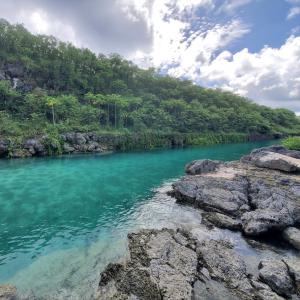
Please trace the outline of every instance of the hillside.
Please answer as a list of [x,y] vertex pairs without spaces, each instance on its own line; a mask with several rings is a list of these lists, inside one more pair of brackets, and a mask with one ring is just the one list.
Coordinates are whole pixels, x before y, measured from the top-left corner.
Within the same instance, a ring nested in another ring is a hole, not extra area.
[[9,139],[19,145],[26,139],[46,134],[56,138],[60,133],[75,132],[97,132],[97,134],[121,135],[144,134],[147,141],[147,135],[152,135],[151,143],[146,144],[151,147],[161,144],[154,142],[157,136],[185,136],[184,144],[202,144],[214,142],[239,141],[252,136],[282,134],[295,134],[300,132],[300,122],[293,112],[285,109],[273,109],[253,103],[249,100],[229,92],[204,88],[193,84],[192,82],[161,75],[153,69],[144,70],[115,54],[108,57],[94,54],[89,49],[79,49],[70,44],[61,42],[51,36],[33,35],[21,25],[12,25],[1,19],[0,24],[0,138]]

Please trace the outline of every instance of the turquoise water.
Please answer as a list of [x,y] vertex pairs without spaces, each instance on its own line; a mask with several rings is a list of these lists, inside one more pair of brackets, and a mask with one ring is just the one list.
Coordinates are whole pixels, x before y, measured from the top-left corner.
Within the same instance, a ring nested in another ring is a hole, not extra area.
[[[208,147],[97,155],[74,156],[17,160],[0,160],[0,283],[10,283],[16,285],[19,291],[26,294],[34,293],[41,297],[47,295],[63,297],[72,294],[71,299],[82,299],[94,289],[101,271],[107,262],[119,259],[126,252],[126,235],[129,231],[144,227],[153,227],[174,226],[178,223],[199,222],[200,216],[190,208],[179,209],[174,200],[164,195],[163,190],[169,188],[170,182],[183,174],[184,165],[191,160],[203,158],[226,160],[233,160],[255,148],[274,143],[270,141],[264,142],[223,145]],[[160,193],[155,193],[160,188]]]

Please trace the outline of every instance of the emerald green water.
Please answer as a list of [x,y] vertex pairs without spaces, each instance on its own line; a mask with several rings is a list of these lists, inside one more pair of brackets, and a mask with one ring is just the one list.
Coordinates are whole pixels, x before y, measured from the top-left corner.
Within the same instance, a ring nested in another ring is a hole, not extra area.
[[[41,297],[47,295],[63,297],[72,294],[71,299],[84,299],[95,288],[100,272],[108,262],[120,259],[126,250],[126,234],[130,231],[145,227],[175,226],[182,223],[197,223],[200,219],[198,213],[189,208],[179,208],[175,201],[163,193],[170,182],[183,174],[184,165],[191,160],[205,158],[225,160],[233,160],[255,148],[274,143],[271,141],[265,142],[223,145],[210,147],[111,154],[103,155],[93,155],[17,160],[0,160],[0,283],[10,283],[16,285],[19,291],[26,294],[34,293]],[[160,187],[160,193],[155,192]]]

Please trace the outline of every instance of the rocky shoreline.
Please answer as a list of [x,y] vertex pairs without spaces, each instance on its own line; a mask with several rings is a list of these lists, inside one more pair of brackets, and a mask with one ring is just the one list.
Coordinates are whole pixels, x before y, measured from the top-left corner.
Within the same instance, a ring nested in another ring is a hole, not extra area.
[[[100,153],[123,150],[136,150],[156,148],[171,148],[182,147],[190,145],[189,138],[184,134],[178,134],[146,135],[142,133],[112,134],[110,133],[104,134],[92,132],[68,132],[52,136],[45,135],[26,139],[22,141],[17,142],[13,139],[0,137],[0,158],[16,158],[39,157],[68,154]],[[270,135],[250,135],[244,139],[252,142],[265,140],[278,139],[284,137],[280,134],[274,134]]]
[[[256,265],[252,263],[250,267],[246,255],[239,253],[230,240],[205,238],[196,236],[186,228],[154,230],[144,230],[128,235],[130,258],[121,263],[111,264],[102,272],[98,290],[94,299],[236,299],[300,299],[300,175],[300,152],[287,150],[279,145],[253,150],[250,155],[244,157],[239,161],[225,163],[218,161],[205,160],[195,161],[186,166],[187,175],[173,184],[173,189],[168,193],[183,205],[190,205],[202,211],[202,223],[209,230],[215,226],[227,230],[240,231],[243,237],[253,249],[267,248],[269,256],[258,261]],[[282,255],[281,247],[294,253],[290,256]],[[277,243],[270,243],[270,239]]]

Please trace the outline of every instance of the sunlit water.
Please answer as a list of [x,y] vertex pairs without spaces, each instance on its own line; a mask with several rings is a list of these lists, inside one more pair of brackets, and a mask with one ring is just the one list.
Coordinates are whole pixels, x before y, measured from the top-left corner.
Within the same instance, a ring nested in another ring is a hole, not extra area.
[[[128,232],[143,228],[155,228],[185,226],[192,230],[198,230],[198,235],[206,234],[200,230],[201,214],[190,207],[179,207],[172,198],[168,197],[164,192],[170,188],[170,183],[183,174],[184,165],[191,160],[205,158],[225,160],[233,160],[255,148],[271,144],[271,142],[266,142],[222,145],[209,147],[98,155],[88,155],[53,158],[44,158],[20,160],[0,160],[0,283],[9,283],[17,286],[20,293],[29,295],[33,292],[38,298],[73,299],[89,299],[96,288],[100,273],[108,262],[116,261],[126,254],[126,236]],[[251,256],[251,250],[242,243],[240,249]],[[233,239],[238,238],[237,234],[227,234]],[[225,234],[216,230],[215,235]]]

